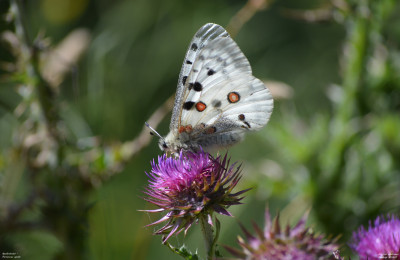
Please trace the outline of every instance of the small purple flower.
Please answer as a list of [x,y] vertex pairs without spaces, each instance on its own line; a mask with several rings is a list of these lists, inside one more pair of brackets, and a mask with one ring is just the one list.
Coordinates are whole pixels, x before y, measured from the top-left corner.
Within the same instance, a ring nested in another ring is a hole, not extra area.
[[184,230],[185,234],[192,224],[198,221],[200,217],[205,217],[211,225],[213,212],[230,216],[232,215],[225,209],[232,205],[240,204],[241,199],[240,195],[248,190],[244,190],[237,193],[231,193],[233,189],[237,184],[241,177],[240,172],[240,166],[235,168],[236,163],[230,166],[226,156],[214,158],[209,154],[201,150],[198,152],[181,152],[176,158],[163,155],[158,157],[158,164],[153,159],[151,172],[146,174],[150,177],[149,185],[144,193],[148,196],[145,200],[159,207],[159,209],[153,210],[147,210],[147,212],[166,212],[166,215],[159,220],[149,225],[153,225],[167,221],[165,225],[154,233],[157,234],[164,234],[163,242],[167,241],[173,234],[177,234]]
[[360,259],[400,259],[400,219],[393,215],[387,217],[387,221],[383,216],[377,218],[372,226],[371,220],[367,231],[363,226],[358,231],[353,233],[353,238],[350,246],[360,257]]
[[265,226],[263,230],[253,223],[254,235],[243,227],[241,227],[246,237],[247,241],[241,237],[238,238],[238,243],[242,249],[240,250],[226,246],[225,248],[232,254],[240,259],[263,260],[303,260],[326,259],[341,259],[338,252],[339,246],[334,243],[324,239],[323,235],[314,235],[310,228],[305,228],[307,214],[304,215],[296,225],[292,228],[288,225],[283,229],[279,223],[279,215],[272,222],[267,208],[265,215]]

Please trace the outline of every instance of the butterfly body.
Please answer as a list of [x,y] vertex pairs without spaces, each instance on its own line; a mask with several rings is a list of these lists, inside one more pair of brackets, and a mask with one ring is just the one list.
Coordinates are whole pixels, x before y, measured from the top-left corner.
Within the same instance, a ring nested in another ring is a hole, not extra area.
[[267,124],[273,109],[273,100],[269,91],[261,81],[253,76],[249,62],[236,44],[221,26],[209,23],[205,25],[196,33],[191,42],[180,73],[170,127],[170,132],[165,138],[160,140],[160,148],[165,151],[175,153],[181,150],[196,151],[201,148],[207,151],[213,150],[223,147],[228,147],[242,140],[246,132],[258,130]]
[[220,147],[228,147],[238,142],[243,139],[243,134],[236,132],[228,132],[219,134],[215,134],[216,130],[216,126],[206,127],[203,125],[194,128],[190,125],[185,127],[185,129],[183,132],[177,131],[179,132],[171,131],[159,144],[161,149],[167,151],[172,152],[176,152],[181,150],[198,151],[201,147],[208,151],[216,149]]

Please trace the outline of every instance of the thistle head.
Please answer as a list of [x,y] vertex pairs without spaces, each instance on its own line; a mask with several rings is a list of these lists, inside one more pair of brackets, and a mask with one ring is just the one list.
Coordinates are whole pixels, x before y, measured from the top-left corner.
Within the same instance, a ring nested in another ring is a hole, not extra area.
[[304,215],[296,225],[292,228],[288,225],[282,228],[279,222],[279,214],[272,222],[269,211],[267,208],[265,215],[265,226],[263,230],[253,222],[254,234],[242,227],[246,239],[239,236],[238,240],[241,250],[229,247],[224,247],[233,255],[242,259],[262,260],[269,259],[279,260],[288,259],[295,260],[336,259],[339,246],[325,239],[323,235],[315,235],[310,228],[306,228],[305,225],[307,218],[307,214]]
[[242,197],[240,195],[248,190],[244,190],[236,193],[232,193],[233,188],[237,185],[241,177],[240,172],[240,166],[236,166],[236,162],[229,167],[230,162],[227,156],[214,158],[209,154],[201,150],[197,152],[185,152],[181,151],[176,157],[169,157],[165,154],[158,157],[158,162],[152,161],[152,170],[147,174],[149,178],[149,184],[144,192],[147,196],[144,199],[160,208],[156,210],[147,210],[147,212],[164,212],[165,214],[161,219],[149,225],[154,225],[159,223],[166,222],[166,224],[154,233],[165,235],[164,242],[174,234],[179,234],[182,230],[186,233],[193,223],[196,223],[200,217],[208,219],[208,223],[212,224],[212,215],[214,212],[228,216],[232,215],[226,210],[230,205],[240,204]]
[[361,226],[359,230],[353,233],[352,241],[349,246],[359,255],[360,259],[396,259],[400,258],[400,219],[393,215],[386,218],[381,216],[376,219],[372,225],[370,220],[368,230]]

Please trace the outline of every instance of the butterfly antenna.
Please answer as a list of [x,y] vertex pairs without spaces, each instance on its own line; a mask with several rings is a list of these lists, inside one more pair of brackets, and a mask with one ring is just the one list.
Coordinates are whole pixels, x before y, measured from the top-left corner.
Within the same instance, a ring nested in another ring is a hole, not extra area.
[[165,139],[153,128],[146,122],[145,123],[146,127],[147,127],[151,130],[151,134],[155,134],[156,135],[165,142]]

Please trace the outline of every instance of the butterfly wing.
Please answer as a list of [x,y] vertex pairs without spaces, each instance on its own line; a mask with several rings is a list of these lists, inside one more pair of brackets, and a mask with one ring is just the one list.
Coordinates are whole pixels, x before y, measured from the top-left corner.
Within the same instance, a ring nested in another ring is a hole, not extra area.
[[170,127],[170,133],[160,143],[160,148],[172,151],[177,151],[181,149],[190,150],[196,150],[200,146],[207,150],[213,147],[225,147],[240,141],[246,132],[260,129],[268,122],[273,108],[273,100],[269,91],[261,81],[253,76],[249,62],[237,45],[229,36],[227,32],[220,26],[215,24],[205,24],[195,35],[190,44],[180,73]]
[[177,126],[192,126],[190,133],[190,142],[200,145],[204,148],[215,146],[228,146],[240,141],[246,132],[260,129],[267,124],[273,110],[273,100],[270,92],[260,80],[254,77],[247,59],[233,40],[228,37],[213,39],[199,51],[186,81],[187,86],[184,90],[181,116]]
[[171,131],[175,131],[178,127],[179,121],[181,114],[182,106],[184,101],[183,97],[188,86],[187,79],[189,75],[192,70],[193,64],[197,58],[199,53],[207,43],[215,39],[220,38],[229,37],[229,34],[220,26],[216,24],[208,23],[200,28],[196,33],[192,40],[190,44],[183,63],[181,69],[178,81],[177,89],[175,99],[175,104],[172,113],[170,128]]

